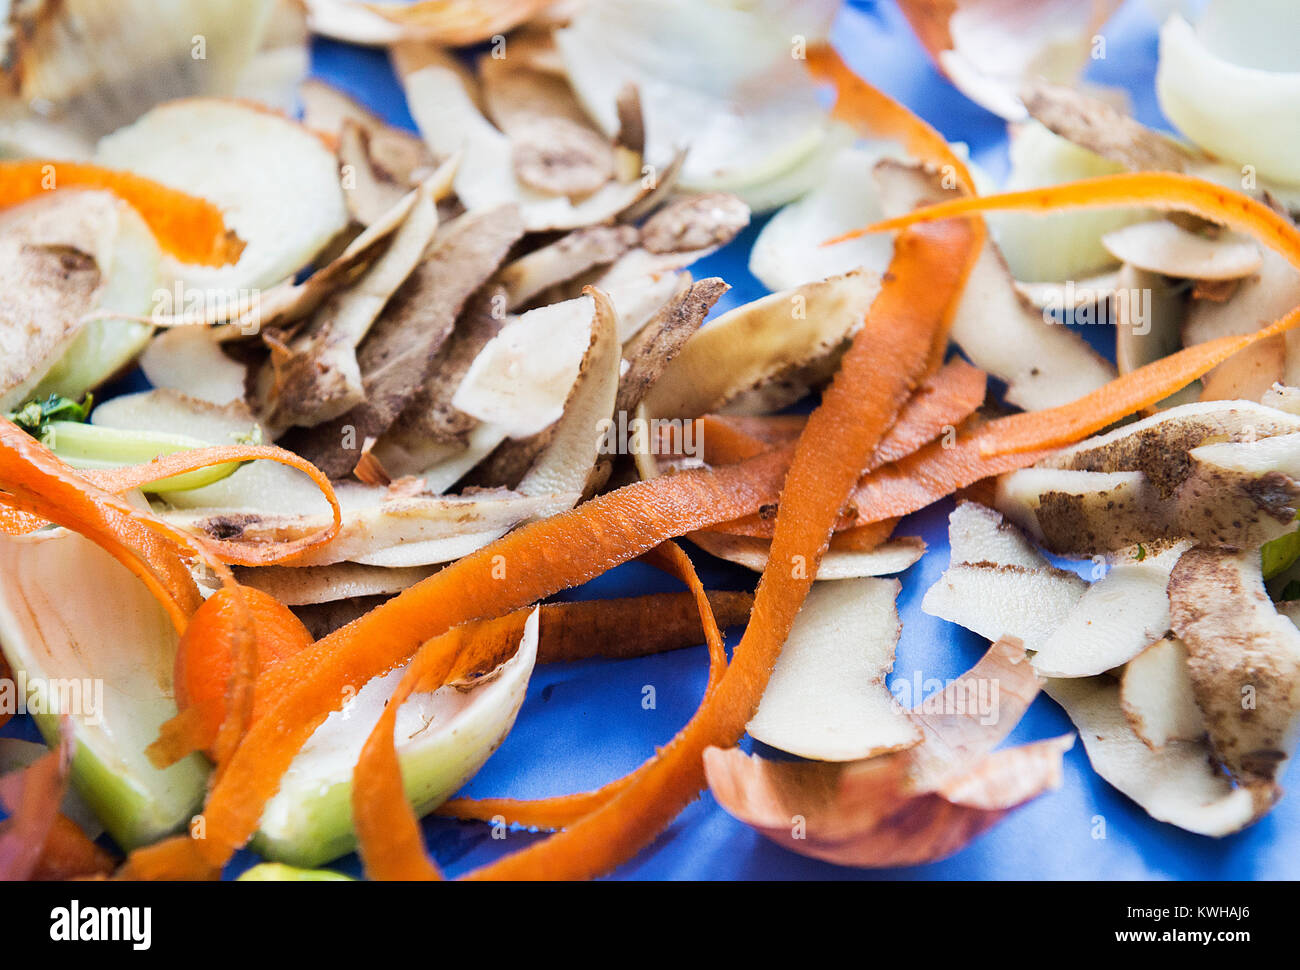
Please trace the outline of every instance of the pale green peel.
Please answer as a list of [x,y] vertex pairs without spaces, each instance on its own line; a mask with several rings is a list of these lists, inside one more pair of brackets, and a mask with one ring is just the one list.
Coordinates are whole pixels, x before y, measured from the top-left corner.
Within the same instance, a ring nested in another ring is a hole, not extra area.
[[[184,435],[150,431],[126,430],[68,421],[54,421],[48,423],[40,440],[73,468],[88,470],[108,469],[146,463],[158,457],[185,451],[209,447],[207,442]],[[153,493],[194,489],[215,483],[227,477],[240,467],[240,462],[228,462],[159,480],[142,486],[144,491]]]
[[[402,674],[401,668],[368,681],[343,709],[333,712],[304,746],[283,778],[278,793],[269,801],[250,847],[265,857],[297,866],[314,867],[351,852],[357,845],[352,822],[352,772],[366,740]],[[481,767],[511,729],[524,697],[536,657],[538,618],[535,612],[528,622],[517,654],[466,692],[450,686],[435,692],[415,694],[399,709],[394,735],[406,793],[418,815],[425,815],[461,788]]]
[[156,292],[162,279],[161,264],[162,254],[149,228],[134,210],[124,204],[120,206],[118,232],[113,245],[111,266],[106,267],[106,283],[97,308],[104,316],[88,320],[65,351],[41,379],[31,394],[40,397],[55,394],[78,399],[129,366],[147,344],[154,330],[153,325],[131,317],[149,317],[153,311]]
[[237,877],[236,881],[355,881],[351,877],[331,870],[302,868],[280,863],[261,863],[250,868]]
[[1300,529],[1283,535],[1264,544],[1261,549],[1263,578],[1268,581],[1290,568],[1300,557]]
[[77,745],[70,772],[74,787],[122,849],[153,843],[183,828],[201,808],[210,766],[200,755],[190,755],[166,769],[156,768],[144,753],[163,723],[178,713],[172,691],[172,673],[178,638],[167,614],[140,580],[107,552],[77,533],[57,528],[17,537],[0,537],[0,645],[16,677],[26,684],[26,709],[47,741],[58,737],[61,727],[56,706],[70,717]]

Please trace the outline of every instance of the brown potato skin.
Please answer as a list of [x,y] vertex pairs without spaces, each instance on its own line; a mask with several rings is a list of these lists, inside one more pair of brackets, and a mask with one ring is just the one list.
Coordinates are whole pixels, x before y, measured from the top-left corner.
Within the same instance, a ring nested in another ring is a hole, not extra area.
[[1264,588],[1257,551],[1238,553],[1198,547],[1184,554],[1173,571],[1169,586],[1172,629],[1187,645],[1189,670],[1196,702],[1202,710],[1214,755],[1241,784],[1274,787],[1289,750],[1300,716],[1300,630],[1276,612]]

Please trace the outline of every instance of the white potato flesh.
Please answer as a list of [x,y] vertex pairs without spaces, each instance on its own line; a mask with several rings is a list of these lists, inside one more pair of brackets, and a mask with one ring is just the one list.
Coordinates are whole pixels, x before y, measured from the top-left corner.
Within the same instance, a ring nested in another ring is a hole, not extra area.
[[999,513],[976,502],[961,502],[949,516],[950,562],[975,565],[982,563],[1019,566],[1029,569],[1038,569],[1046,565],[1046,561],[1020,530],[1006,522]]
[[209,292],[207,299],[236,301],[244,290],[265,288],[292,276],[346,226],[348,219],[334,155],[321,139],[299,124],[269,110],[232,100],[213,98],[189,98],[157,106],[134,123],[100,140],[95,161],[108,166],[127,170],[210,201],[222,210],[227,224],[247,245],[235,264],[216,268],[170,263],[168,270],[186,287]]
[[973,503],[962,503],[950,516],[950,543],[952,550],[950,567],[926,593],[921,605],[924,612],[961,625],[995,642],[1005,636],[1018,637],[1026,650],[1039,650],[1069,614],[1088,586],[1078,576],[1054,567],[996,512]]
[[859,579],[815,586],[799,612],[756,714],[746,727],[751,736],[764,743],[799,756],[824,761],[852,761],[908,747],[920,742],[922,735],[885,686],[885,677],[893,666],[895,649],[901,628],[895,604],[900,585],[896,580]]
[[[828,549],[821,559],[815,579],[820,582],[892,575],[903,572],[917,562],[924,555],[926,544],[917,537],[903,537],[882,543],[874,548],[865,551]],[[691,535],[692,542],[710,554],[760,573],[766,569],[770,551],[770,539],[705,532]]]
[[1185,645],[1175,637],[1165,637],[1152,644],[1125,666],[1121,679],[1120,700],[1125,715],[1136,734],[1151,748],[1158,749],[1173,741],[1197,741],[1205,735],[1204,718],[1196,702],[1188,669],[1188,655]]
[[184,392],[190,396],[216,404],[224,404],[245,399],[246,366],[225,355],[210,329],[203,326],[185,326],[166,329],[152,340],[141,355],[140,366],[149,381],[155,388],[169,388]]
[[1166,590],[1173,567],[1190,543],[1181,543],[1157,555],[1148,555],[1140,561],[1128,559],[1112,567],[1106,575],[1091,585],[1033,658],[1034,665],[1041,675],[1052,677],[1084,677],[1099,674],[1127,663],[1168,630],[1170,622],[1169,602]]
[[1087,587],[1086,583],[1073,574],[1047,566],[1037,571],[1015,566],[971,566],[959,564],[950,568],[927,592],[922,603],[923,611],[967,628],[992,641],[1009,636],[1020,638],[1027,650],[1040,650],[1072,611]]
[[1209,280],[1234,280],[1248,276],[1259,269],[1263,258],[1259,245],[1250,237],[1240,233],[1226,232],[1213,236],[1192,232],[1165,218],[1126,226],[1102,236],[1102,244],[1119,261],[1147,271],[1182,279]]
[[476,357],[451,401],[457,409],[479,420],[497,425],[511,437],[524,438],[543,430],[561,418],[591,341],[596,309],[593,297],[586,296],[532,310],[505,325]]
[[1201,742],[1171,741],[1159,750],[1153,750],[1134,732],[1121,706],[1119,685],[1107,677],[1049,680],[1044,691],[1064,708],[1079,731],[1093,769],[1105,780],[1133,800],[1153,818],[1201,835],[1222,836],[1235,832],[1254,821],[1266,808],[1257,808],[1251,789],[1234,787],[1228,777],[1214,768],[1208,746]]

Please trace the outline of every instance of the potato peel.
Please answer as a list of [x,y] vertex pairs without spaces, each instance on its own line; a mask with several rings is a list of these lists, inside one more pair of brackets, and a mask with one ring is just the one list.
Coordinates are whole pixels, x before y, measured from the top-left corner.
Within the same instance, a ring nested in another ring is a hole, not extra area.
[[791,630],[757,710],[745,729],[756,740],[801,757],[830,762],[854,761],[906,748],[921,741],[921,733],[905,716],[885,686],[885,677],[893,666],[895,649],[901,626],[894,602],[902,585],[896,581],[857,579],[812,589]]
[[1193,693],[1203,714],[1214,754],[1242,786],[1276,785],[1300,730],[1300,629],[1274,609],[1263,586],[1258,554],[1195,549],[1186,553],[1175,568],[1169,584],[1173,632],[1186,644]]
[[947,688],[957,698],[975,678],[995,678],[1006,697],[994,722],[983,725],[976,711],[918,717],[916,724],[923,734],[922,742],[903,751],[841,765],[825,765],[775,762],[713,747],[704,753],[706,772],[713,795],[728,812],[786,849],[843,865],[882,867],[921,864],[953,855],[1010,811],[1062,783],[1061,757],[1074,744],[1072,735],[995,752],[991,750],[1014,726],[1039,690],[1022,650],[1010,640],[995,644],[978,666]]
[[592,299],[593,309],[590,341],[560,418],[549,428],[530,439],[502,443],[477,474],[494,483],[517,488],[524,495],[574,494],[580,497],[593,494],[608,473],[601,456],[608,450],[601,430],[612,417],[619,388],[622,359],[617,336],[617,317],[607,296],[591,286],[584,291]]
[[1139,738],[1151,749],[1158,750],[1172,741],[1199,741],[1205,734],[1204,718],[1197,705],[1188,670],[1188,655],[1185,645],[1175,638],[1165,637],[1152,644],[1125,665],[1120,682],[1120,703],[1126,718]]
[[950,515],[951,562],[949,568],[926,593],[921,608],[927,613],[961,625],[991,640],[1012,636],[1033,652],[1043,648],[1085,594],[1087,584],[1073,574],[1053,567],[996,513],[972,503],[961,503]]
[[1107,782],[1132,799],[1153,818],[1201,835],[1222,836],[1238,831],[1267,813],[1276,798],[1272,785],[1233,787],[1230,779],[1214,767],[1208,745],[1202,742],[1173,741],[1154,751],[1134,732],[1121,707],[1119,687],[1110,677],[1099,677],[1049,681],[1044,691],[1063,707],[1078,730],[1093,768]]
[[[295,432],[286,443],[314,462],[330,477],[343,478],[358,460],[357,448],[370,438],[380,439],[392,426],[436,366],[438,354],[454,330],[456,320],[472,296],[496,270],[524,230],[514,206],[477,213],[465,213],[444,226],[433,237],[419,263],[392,294],[355,352],[363,399],[346,412],[307,431]],[[353,449],[344,446],[351,440]]]

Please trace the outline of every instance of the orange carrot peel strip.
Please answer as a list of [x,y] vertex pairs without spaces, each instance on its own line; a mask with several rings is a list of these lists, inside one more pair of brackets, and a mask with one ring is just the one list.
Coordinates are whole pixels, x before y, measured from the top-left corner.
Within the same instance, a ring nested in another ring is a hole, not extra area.
[[[905,457],[938,438],[950,438],[958,428],[984,401],[987,379],[984,373],[957,357],[927,380],[902,409],[897,420],[880,443],[864,471],[868,475],[877,468]],[[714,531],[758,537],[771,537],[773,525],[771,516],[752,516],[717,527]],[[739,444],[742,431],[731,429],[729,443],[735,447],[745,447],[752,451],[761,451],[760,442],[750,437],[747,444]],[[837,526],[837,532],[864,525],[871,521],[850,515],[843,516]],[[710,439],[705,438],[706,455],[711,445]],[[856,493],[850,504],[855,508],[858,504]],[[792,454],[793,449],[787,447],[786,454]]]
[[[532,611],[521,611],[497,620],[459,627],[425,645],[411,663],[365,745],[353,774],[353,806],[360,851],[369,877],[377,879],[440,879],[441,873],[425,854],[418,819],[405,797],[393,739],[396,710],[412,692],[435,689],[450,680],[459,656],[461,665],[487,642],[487,655],[497,660],[500,652],[492,648],[503,630],[512,642],[522,631],[521,618],[526,620]],[[705,698],[716,688],[727,663],[721,636],[704,590],[688,558],[675,544],[667,543],[659,551],[665,562],[687,582],[695,596],[710,653],[710,676]],[[585,807],[586,801],[597,803],[610,796],[605,790],[569,798]],[[481,667],[486,663],[475,657],[470,663]],[[617,788],[630,780],[623,779],[612,784]]]
[[1240,350],[1300,325],[1300,306],[1276,322],[1251,334],[1218,338],[1183,350],[1126,374],[1073,402],[1051,409],[1012,415],[962,430],[953,440],[932,443],[866,476],[852,498],[858,523],[876,522],[916,511],[978,481],[1034,464],[1060,446],[1074,443],[1174,393]]
[[807,50],[807,68],[814,78],[832,83],[836,90],[837,99],[832,110],[832,116],[851,125],[861,133],[898,140],[912,156],[936,166],[950,166],[959,186],[969,195],[975,195],[975,185],[968,167],[954,152],[943,136],[913,112],[872,86],[854,72],[830,45],[818,45]]
[[[550,603],[541,606],[537,663],[548,664],[590,659],[627,659],[652,655],[693,646],[703,642],[704,632],[698,617],[698,606],[692,593],[661,593],[633,597]],[[720,628],[744,624],[748,620],[753,601],[752,593],[735,591],[710,591],[707,596]],[[670,564],[669,571],[680,578],[680,572]]]
[[71,188],[108,190],[126,202],[139,213],[163,248],[181,261],[207,266],[221,266],[237,261],[246,244],[226,226],[221,211],[213,204],[129,172],[118,171],[87,163],[43,160],[0,161],[0,209],[46,195],[51,190]]
[[636,483],[597,497],[571,511],[526,525],[492,544],[453,563],[298,655],[269,670],[255,685],[272,706],[253,723],[224,776],[212,788],[205,808],[206,838],[194,843],[195,855],[218,867],[255,832],[264,805],[274,794],[293,757],[327,715],[342,705],[350,688],[358,689],[373,677],[409,659],[425,641],[465,622],[523,608],[563,589],[580,584],[675,537],[753,511],[777,499],[784,467],[781,457],[764,455],[745,463],[710,472],[694,471]]
[[[216,465],[255,460],[267,460],[288,466],[306,474],[321,491],[331,508],[332,521],[329,526],[296,540],[271,543],[226,540],[201,536],[208,548],[228,564],[251,566],[287,563],[333,538],[341,526],[341,508],[329,479],[313,464],[295,453],[273,446],[232,445],[193,449],[159,457],[148,463],[111,469],[82,470],[78,473],[85,481],[106,492],[117,494],[177,475]],[[10,512],[8,517],[0,515],[0,531],[10,534],[23,534],[48,523],[40,517]]]
[[[885,433],[932,364],[936,347],[946,341],[946,330],[973,255],[973,230],[962,224],[946,224],[933,233],[900,235],[885,283],[818,408],[810,417],[785,483],[770,560],[759,583],[751,621],[720,684],[705,699],[687,726],[613,798],[552,837],[470,874],[470,878],[575,879],[607,873],[653,839],[704,786],[702,755],[707,746],[734,746],[754,712],[795,617],[808,592],[842,506]],[[801,561],[807,569],[790,568]]]
[[200,602],[198,591],[176,544],[159,535],[154,516],[133,507],[117,497],[94,487],[42,445],[9,421],[0,419],[0,504],[73,529],[96,541],[141,579],[168,612],[179,633]]
[[[1246,195],[1194,176],[1165,172],[1141,172],[1102,176],[1045,188],[941,202],[839,237],[836,242],[871,232],[884,231],[984,211],[1015,209],[1046,212],[1072,208],[1153,207],[1170,211],[1184,211],[1249,234],[1279,253],[1300,271],[1300,229],[1270,207]],[[1121,377],[1075,402],[1049,410],[1016,415],[990,423],[980,434],[980,454],[986,457],[1038,450],[1072,443],[1131,413],[1151,405],[1203,375],[1218,364],[1252,344],[1288,331],[1300,323],[1299,307],[1272,324],[1245,336],[1227,336],[1191,347]]]
[[1300,231],[1286,218],[1263,203],[1241,193],[1194,176],[1169,172],[1142,172],[1105,175],[1042,188],[977,197],[951,199],[850,232],[828,242],[832,244],[875,232],[897,230],[920,223],[989,211],[1018,210],[1053,212],[1065,209],[1135,207],[1187,212],[1251,235],[1286,258],[1295,267],[1300,270]]
[[1189,347],[1126,374],[1073,402],[1048,410],[1011,415],[989,423],[981,433],[980,452],[982,456],[993,457],[1057,447],[1075,442],[1098,431],[1119,419],[1156,403],[1200,377],[1225,360],[1255,343],[1289,331],[1300,324],[1299,306],[1277,321],[1253,333],[1237,336],[1229,335]]
[[[554,830],[570,825],[605,804],[627,787],[655,761],[653,757],[636,771],[613,781],[593,791],[539,799],[488,798],[484,799],[453,799],[439,808],[437,814],[464,819],[491,820],[498,817],[506,819],[508,823]],[[689,557],[674,543],[668,542],[652,553],[666,569],[687,584],[695,600],[709,654],[709,671],[704,695],[706,700],[716,688],[726,668],[727,660],[712,602],[704,591]],[[544,605],[542,635],[545,636],[545,609]]]

